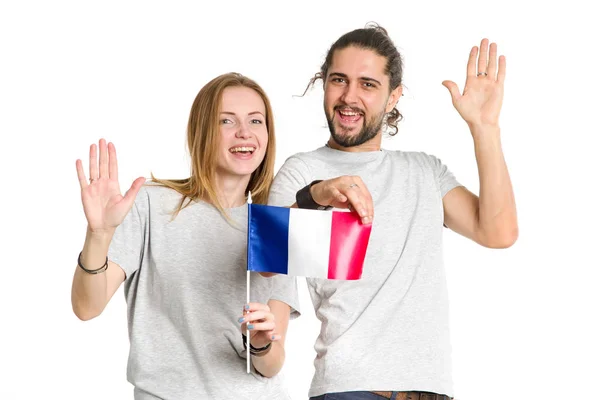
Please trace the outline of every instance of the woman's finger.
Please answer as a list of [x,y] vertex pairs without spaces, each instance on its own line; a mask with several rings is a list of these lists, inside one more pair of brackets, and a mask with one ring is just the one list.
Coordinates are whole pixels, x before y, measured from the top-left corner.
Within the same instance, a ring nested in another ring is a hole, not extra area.
[[108,143],[108,162],[109,178],[111,179],[118,180],[118,165],[117,158],[116,149],[113,143]]
[[281,340],[281,335],[277,334],[273,331],[272,331],[268,333],[269,337],[271,340],[272,341],[276,341]]
[[85,173],[83,169],[82,161],[78,159],[77,161],[76,159],[76,166],[77,174],[81,189],[85,189],[88,185],[87,179],[85,175]]
[[105,139],[101,139],[99,143],[99,151],[100,155],[99,160],[99,178],[109,178],[108,155],[108,150],[107,145]]
[[263,320],[270,321],[274,321],[274,316],[272,313],[265,311],[255,311],[257,312],[252,312],[245,315],[241,318],[240,318],[239,322],[250,322]]
[[244,312],[249,313],[247,312],[259,311],[261,310],[265,311],[270,312],[270,309],[268,305],[260,303],[254,303],[253,302],[246,304],[244,307]]
[[275,328],[275,322],[273,321],[267,321],[269,322],[248,323],[247,325],[247,329],[251,331],[267,331],[274,330]]
[[97,148],[96,144],[92,144],[90,147],[89,162],[89,175],[90,181],[98,178],[98,165],[97,152]]

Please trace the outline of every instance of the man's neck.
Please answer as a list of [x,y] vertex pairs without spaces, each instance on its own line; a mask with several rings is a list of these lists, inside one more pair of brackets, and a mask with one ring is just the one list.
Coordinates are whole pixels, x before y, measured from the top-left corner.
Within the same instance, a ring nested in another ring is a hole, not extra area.
[[329,147],[333,149],[348,152],[366,152],[381,151],[381,132],[370,140],[357,146],[346,147],[338,145],[331,137],[326,144],[328,148]]

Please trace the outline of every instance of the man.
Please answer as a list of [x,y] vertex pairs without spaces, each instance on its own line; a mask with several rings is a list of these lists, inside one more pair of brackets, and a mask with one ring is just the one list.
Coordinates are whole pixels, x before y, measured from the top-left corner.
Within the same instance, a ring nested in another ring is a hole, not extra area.
[[480,183],[479,197],[460,185],[445,165],[436,157],[420,152],[389,151],[381,149],[382,130],[387,127],[397,132],[397,121],[402,117],[395,107],[402,92],[402,58],[386,32],[381,26],[347,32],[333,44],[320,71],[311,82],[322,78],[324,91],[324,109],[331,135],[325,147],[290,157],[278,172],[270,194],[270,204],[306,208],[348,208],[362,217],[363,223],[374,223],[361,281],[306,279],[317,317],[322,321],[321,332],[316,342],[315,373],[309,393],[314,400],[336,393],[335,399],[448,399],[453,397],[451,370],[447,292],[442,255],[442,235],[444,226],[486,247],[505,248],[514,244],[518,234],[515,200],[501,147],[499,121],[506,64],[503,56],[497,57],[497,47],[486,39],[472,49],[468,60],[466,85],[462,95],[453,81],[442,82],[450,92],[453,105],[467,124],[473,138]]

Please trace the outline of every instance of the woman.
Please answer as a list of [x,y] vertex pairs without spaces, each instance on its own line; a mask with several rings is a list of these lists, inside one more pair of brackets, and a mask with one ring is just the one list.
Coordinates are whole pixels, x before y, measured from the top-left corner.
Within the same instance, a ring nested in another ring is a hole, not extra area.
[[[191,177],[181,180],[162,180],[154,178],[147,185],[144,178],[137,178],[123,197],[119,188],[116,151],[113,144],[100,140],[98,161],[96,144],[90,146],[89,184],[80,159],[76,163],[85,215],[88,222],[86,238],[73,279],[72,302],[74,313],[84,321],[99,315],[123,281],[127,303],[130,346],[127,377],[133,385],[136,399],[288,399],[278,374],[285,359],[284,344],[290,313],[295,318],[298,301],[295,281],[285,276],[264,277],[253,273],[251,280],[251,297],[255,302],[244,305],[246,297],[246,257],[247,195],[249,191],[255,203],[265,203],[274,173],[275,141],[272,110],[266,94],[255,82],[241,75],[231,73],[215,78],[200,90],[191,109],[187,132],[188,147],[191,155]],[[250,334],[253,370],[247,375],[243,337],[247,323]]]

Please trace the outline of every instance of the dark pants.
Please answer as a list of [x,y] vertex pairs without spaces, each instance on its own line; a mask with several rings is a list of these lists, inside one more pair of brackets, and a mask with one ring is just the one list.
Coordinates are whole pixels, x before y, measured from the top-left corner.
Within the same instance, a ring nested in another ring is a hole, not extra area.
[[449,397],[427,392],[387,392],[387,394],[383,396],[369,391],[354,391],[352,392],[345,392],[329,393],[319,396],[311,397],[310,400],[382,400],[386,398],[399,399],[423,400],[450,399]]
[[[329,393],[322,395],[310,398],[310,400],[382,400],[385,398],[383,397],[368,391],[356,391],[350,392]],[[396,392],[393,393],[396,394]]]

